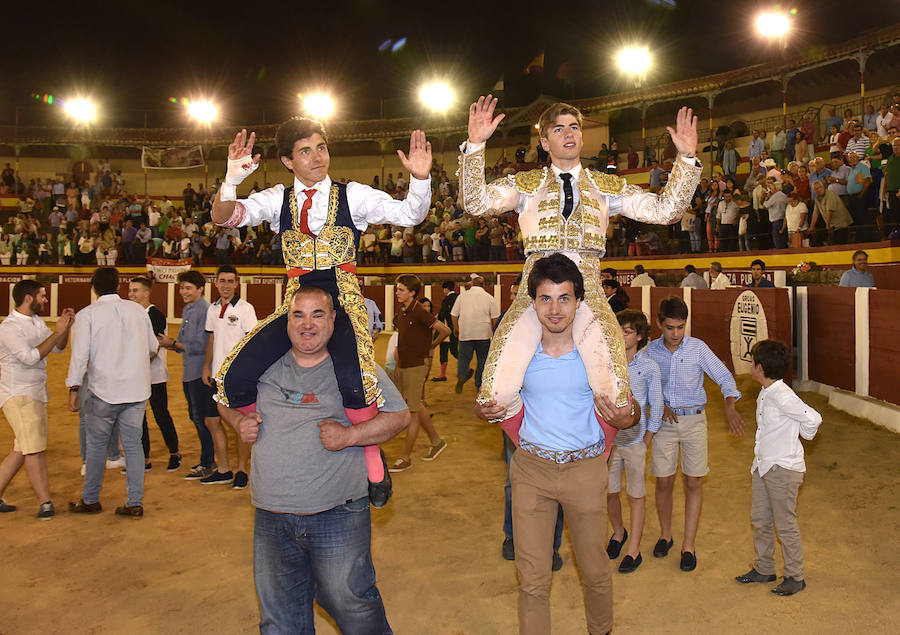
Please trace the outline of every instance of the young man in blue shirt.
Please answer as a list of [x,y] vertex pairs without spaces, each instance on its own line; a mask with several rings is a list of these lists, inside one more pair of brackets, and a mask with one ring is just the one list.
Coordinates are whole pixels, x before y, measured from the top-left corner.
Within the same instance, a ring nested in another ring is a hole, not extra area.
[[705,391],[703,387],[704,374],[718,383],[725,399],[725,415],[730,432],[736,436],[743,435],[744,423],[734,404],[741,396],[731,373],[702,340],[684,334],[689,310],[682,299],[672,296],[661,301],[658,313],[658,323],[663,335],[647,345],[646,352],[659,366],[665,404],[662,425],[652,441],[652,472],[656,479],[656,502],[661,531],[661,535],[654,549],[654,557],[665,557],[672,546],[672,496],[680,449],[685,496],[685,523],[680,566],[683,571],[693,571],[696,567],[695,541],[702,504],[702,479],[709,472]]
[[612,587],[609,563],[604,549],[606,541],[607,469],[604,452],[613,439],[606,439],[597,417],[602,416],[615,430],[630,427],[640,418],[629,391],[627,406],[618,409],[605,395],[595,401],[581,357],[575,347],[572,330],[575,313],[584,296],[584,279],[574,262],[559,252],[536,261],[528,279],[528,288],[542,332],[540,345],[527,369],[521,391],[524,414],[506,418],[506,408],[492,401],[475,407],[481,418],[499,422],[518,446],[511,459],[510,472],[516,564],[520,579],[519,602],[520,633],[524,635],[550,633],[549,591],[552,574],[552,538],[560,504],[563,509],[571,535],[582,582],[588,630],[593,633],[608,633],[612,627]]

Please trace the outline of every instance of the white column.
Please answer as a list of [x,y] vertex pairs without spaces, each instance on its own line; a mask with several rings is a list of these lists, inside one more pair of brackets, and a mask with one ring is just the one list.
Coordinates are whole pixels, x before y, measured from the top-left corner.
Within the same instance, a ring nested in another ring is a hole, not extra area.
[[211,292],[212,288],[212,283],[207,281],[207,283],[204,287],[204,297],[208,303],[212,304],[212,296]]
[[684,287],[684,296],[683,298],[688,310],[688,317],[686,321],[685,328],[685,335],[691,336],[692,318],[693,313],[692,310],[692,303],[691,301],[692,287]]
[[246,282],[241,281],[240,284],[240,295],[243,299],[247,300],[247,286],[248,286]]
[[808,287],[796,287],[796,296],[795,323],[797,327],[797,335],[799,378],[801,380],[809,380],[809,333],[808,310]]
[[51,283],[50,288],[50,317],[54,319],[58,317],[59,313],[58,306],[58,283]]
[[176,319],[175,312],[175,288],[177,283],[167,283],[167,321],[172,321]]
[[773,273],[775,287],[787,287],[786,278],[786,270],[774,270]]
[[284,286],[282,282],[277,282],[272,286],[274,287],[275,301],[275,307],[279,307],[282,302],[282,297],[284,292],[282,287]]
[[641,310],[646,316],[648,320],[652,323],[651,292],[651,286],[641,286]]
[[393,300],[394,296],[394,284],[384,285],[384,291],[385,295],[384,300],[384,316],[385,332],[393,332],[394,304]]
[[498,282],[494,286],[494,301],[498,311],[502,311],[502,291],[501,287],[499,283],[499,275],[498,277]]
[[432,298],[432,285],[428,284],[430,285],[424,285],[423,297],[428,299],[431,300]]
[[855,392],[861,396],[869,396],[869,289],[864,287],[855,289]]

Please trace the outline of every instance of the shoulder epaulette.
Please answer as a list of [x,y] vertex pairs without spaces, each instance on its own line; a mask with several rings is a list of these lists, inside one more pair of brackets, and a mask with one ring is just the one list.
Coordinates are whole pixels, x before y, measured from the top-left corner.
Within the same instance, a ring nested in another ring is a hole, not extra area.
[[519,192],[529,195],[534,193],[538,189],[539,189],[545,180],[546,174],[546,168],[538,168],[532,170],[520,172],[510,176],[510,184],[514,186]]
[[622,177],[605,173],[590,169],[587,169],[588,176],[596,188],[605,194],[617,195],[621,195],[627,186],[627,181]]

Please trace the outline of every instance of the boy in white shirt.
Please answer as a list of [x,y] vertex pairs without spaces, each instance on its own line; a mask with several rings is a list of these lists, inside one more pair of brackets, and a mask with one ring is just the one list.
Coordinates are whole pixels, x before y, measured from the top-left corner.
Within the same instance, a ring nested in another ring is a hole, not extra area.
[[751,520],[754,530],[756,558],[750,572],[735,578],[739,583],[771,582],[776,580],[774,554],[776,528],[782,544],[785,569],[783,582],[771,591],[780,596],[792,595],[804,589],[802,544],[796,516],[797,495],[805,471],[804,452],[798,436],[808,440],[813,439],[822,420],[821,415],[802,401],[783,381],[790,359],[789,351],[783,343],[773,340],[764,340],[755,344],[751,351],[753,359],[752,377],[762,385],[757,401],[757,430],[751,474],[752,481]]

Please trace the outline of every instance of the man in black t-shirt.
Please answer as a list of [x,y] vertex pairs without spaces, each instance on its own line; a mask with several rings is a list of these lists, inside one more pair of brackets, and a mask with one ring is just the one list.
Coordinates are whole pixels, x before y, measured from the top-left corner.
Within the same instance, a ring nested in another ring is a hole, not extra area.
[[[167,387],[168,373],[166,363],[166,348],[160,347],[157,356],[151,360],[151,392],[149,404],[157,424],[161,431],[170,454],[167,471],[175,471],[180,467],[181,457],[177,432],[168,409]],[[152,281],[145,277],[135,277],[129,283],[129,299],[141,305],[148,313],[156,337],[167,334],[167,321],[162,311],[150,303]],[[145,460],[145,471],[151,468],[149,435],[147,418],[144,414],[142,441]]]
[[459,296],[455,289],[455,283],[449,281],[445,281],[442,286],[446,293],[437,316],[439,320],[451,328],[451,333],[448,339],[440,343],[440,375],[432,378],[432,382],[442,382],[447,381],[446,370],[448,363],[448,353],[452,354],[454,358],[458,358],[458,340],[452,331],[452,319],[450,314],[456,300]]

